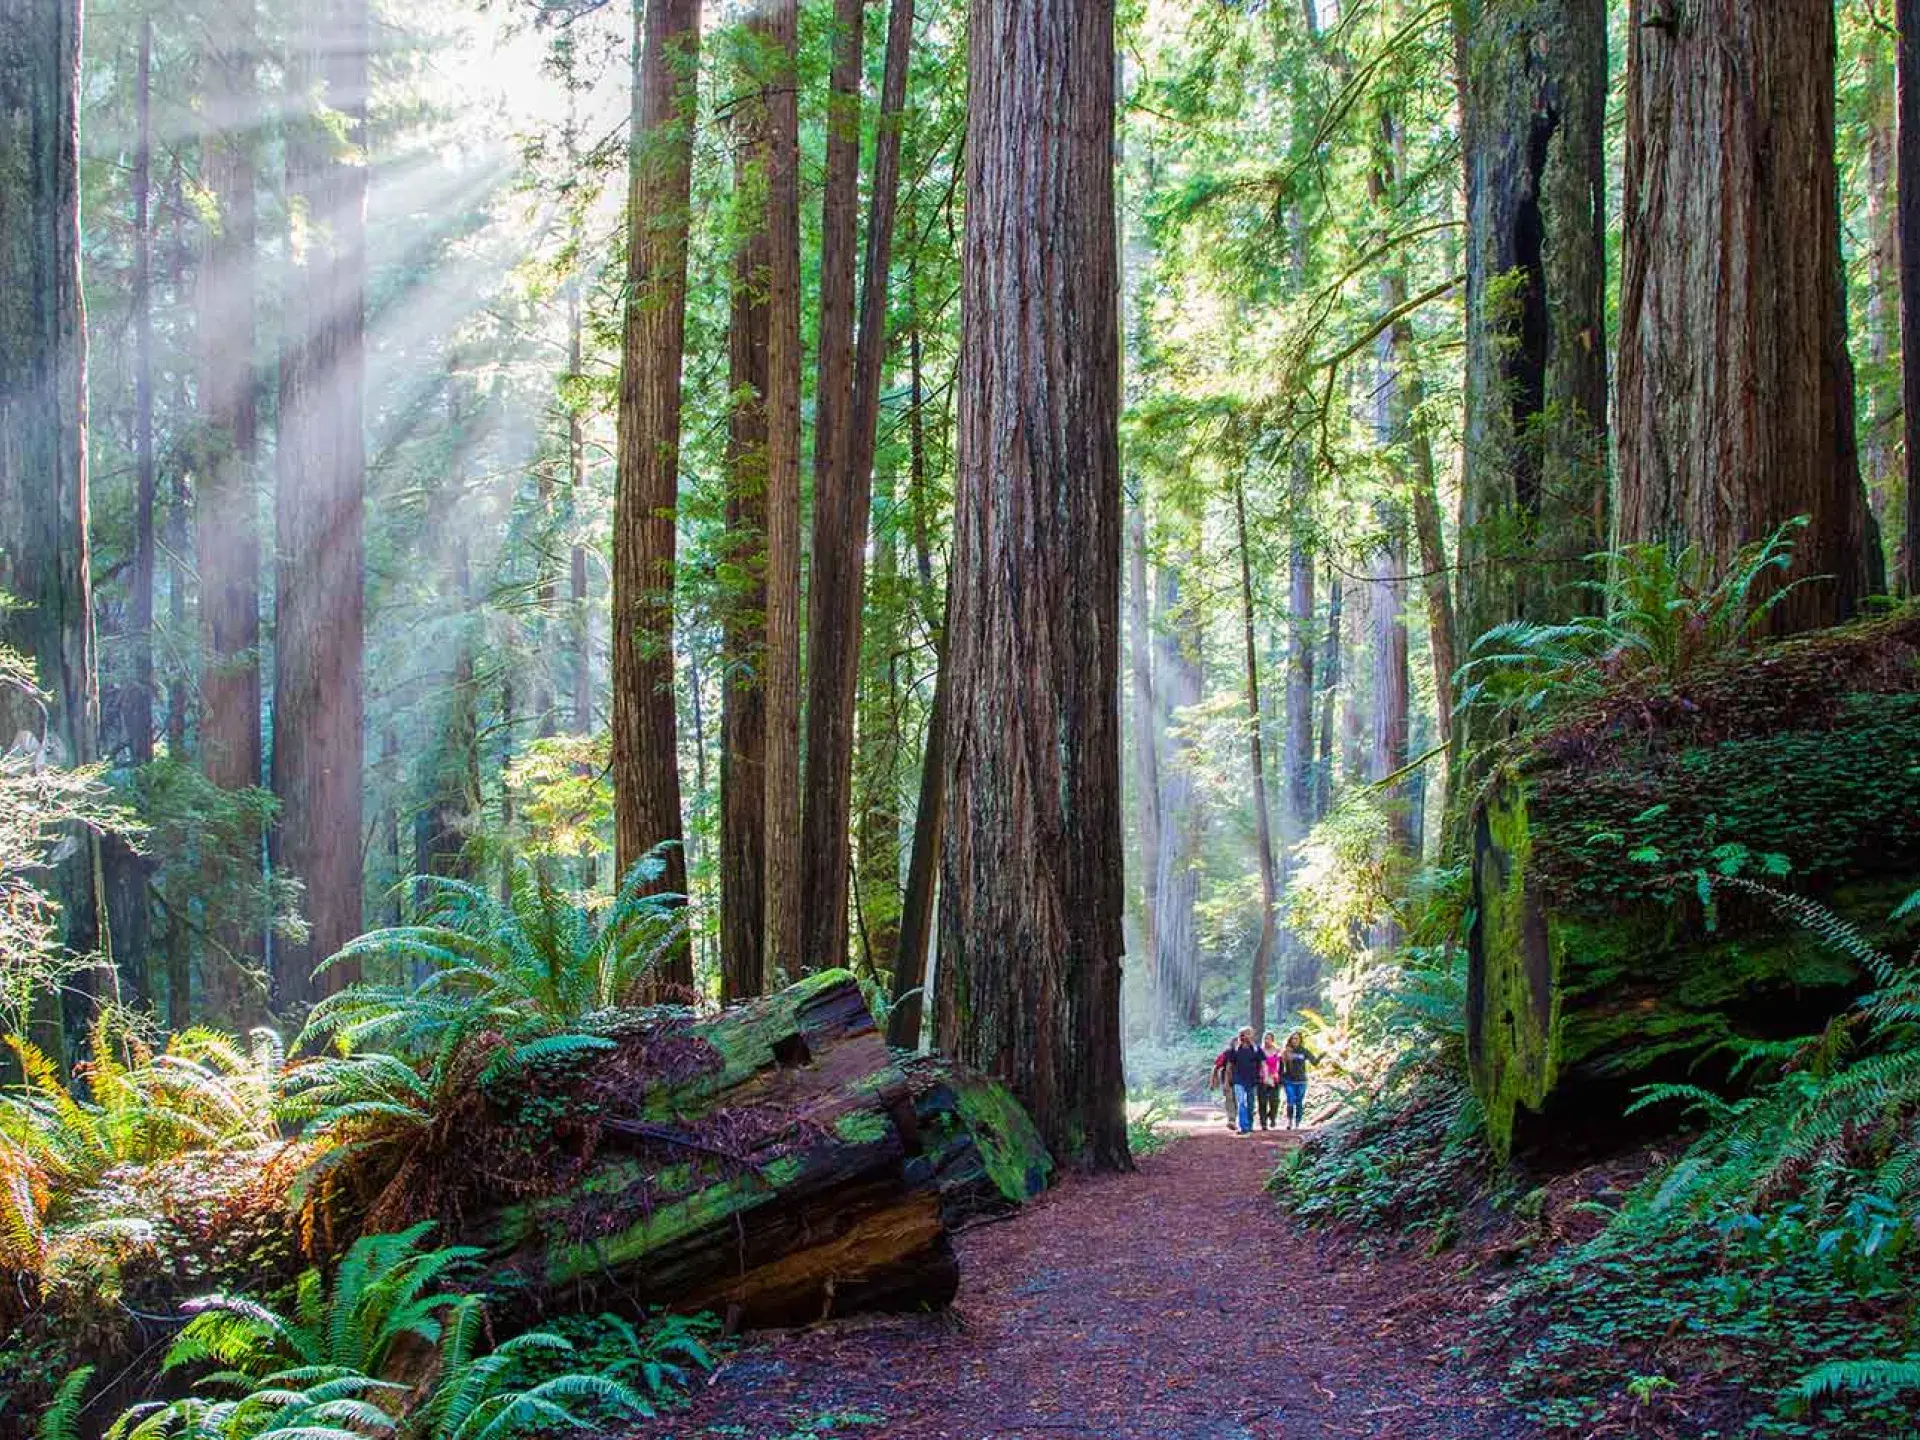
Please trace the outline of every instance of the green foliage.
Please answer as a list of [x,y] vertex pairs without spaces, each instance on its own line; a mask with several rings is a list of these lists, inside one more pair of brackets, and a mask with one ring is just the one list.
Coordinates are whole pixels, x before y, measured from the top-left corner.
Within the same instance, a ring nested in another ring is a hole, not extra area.
[[35,1433],[35,1440],[81,1440],[79,1417],[84,1404],[86,1390],[95,1372],[95,1366],[85,1365],[74,1370],[65,1377],[57,1388],[53,1398],[40,1417]]
[[1455,677],[1459,710],[1484,707],[1502,716],[1526,719],[1588,700],[1627,680],[1655,680],[1670,684],[1753,643],[1772,609],[1795,587],[1776,583],[1791,565],[1793,535],[1809,522],[1803,516],[1743,548],[1722,568],[1698,545],[1675,553],[1662,543],[1637,544],[1587,557],[1606,566],[1607,579],[1585,585],[1601,600],[1596,612],[1561,624],[1516,621],[1494,627],[1475,641],[1472,655]]
[[1128,1096],[1126,1110],[1129,1153],[1137,1159],[1154,1154],[1165,1148],[1172,1138],[1165,1128],[1174,1117],[1178,1107],[1177,1098],[1165,1092],[1139,1092]]
[[555,1329],[525,1332],[488,1349],[481,1299],[451,1286],[471,1269],[478,1252],[464,1247],[422,1249],[428,1225],[401,1233],[363,1237],[350,1248],[330,1281],[310,1270],[297,1281],[291,1313],[241,1297],[214,1296],[202,1302],[167,1354],[166,1368],[205,1371],[188,1399],[129,1410],[109,1431],[114,1440],[506,1440],[515,1437],[598,1431],[606,1420],[651,1415],[658,1400],[686,1382],[690,1367],[710,1366],[709,1320],[673,1320],[642,1331],[615,1316],[569,1322],[579,1341]]

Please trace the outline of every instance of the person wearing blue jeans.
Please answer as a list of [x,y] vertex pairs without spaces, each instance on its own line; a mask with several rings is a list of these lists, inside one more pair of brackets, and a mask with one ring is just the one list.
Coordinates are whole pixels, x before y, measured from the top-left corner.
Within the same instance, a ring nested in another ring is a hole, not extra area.
[[1253,1127],[1255,1097],[1262,1073],[1263,1056],[1254,1042],[1254,1032],[1250,1026],[1240,1031],[1235,1044],[1228,1056],[1228,1074],[1236,1104],[1237,1132],[1243,1135],[1250,1134]]
[[1307,1067],[1318,1060],[1306,1047],[1303,1034],[1297,1030],[1289,1038],[1280,1058],[1281,1085],[1285,1095],[1287,1128],[1295,1128],[1303,1123],[1304,1103],[1307,1086]]

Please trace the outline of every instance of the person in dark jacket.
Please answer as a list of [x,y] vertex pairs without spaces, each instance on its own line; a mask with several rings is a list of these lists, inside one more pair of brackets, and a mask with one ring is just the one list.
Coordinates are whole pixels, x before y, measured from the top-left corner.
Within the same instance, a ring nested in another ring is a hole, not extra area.
[[1304,1101],[1307,1085],[1307,1066],[1318,1062],[1318,1058],[1307,1049],[1302,1031],[1295,1031],[1290,1035],[1280,1057],[1281,1085],[1285,1094],[1287,1128],[1294,1128],[1303,1123]]
[[1238,1134],[1251,1134],[1254,1115],[1254,1105],[1264,1063],[1262,1053],[1255,1043],[1253,1027],[1243,1027],[1229,1055],[1228,1070],[1235,1100]]

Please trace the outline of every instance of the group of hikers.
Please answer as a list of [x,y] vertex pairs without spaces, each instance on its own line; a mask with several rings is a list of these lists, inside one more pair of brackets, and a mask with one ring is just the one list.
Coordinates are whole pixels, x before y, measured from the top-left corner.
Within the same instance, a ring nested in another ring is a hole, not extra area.
[[1299,1030],[1290,1034],[1283,1048],[1270,1030],[1260,1045],[1254,1045],[1254,1028],[1242,1027],[1235,1040],[1215,1059],[1209,1087],[1221,1089],[1226,1100],[1228,1125],[1242,1135],[1251,1134],[1256,1114],[1262,1130],[1276,1128],[1279,1100],[1284,1093],[1287,1129],[1303,1124],[1308,1064],[1318,1063]]

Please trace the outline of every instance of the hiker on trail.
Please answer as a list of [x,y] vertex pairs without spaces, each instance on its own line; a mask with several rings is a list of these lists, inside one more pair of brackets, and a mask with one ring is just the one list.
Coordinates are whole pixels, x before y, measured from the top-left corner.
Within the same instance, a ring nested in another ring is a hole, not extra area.
[[1318,1063],[1318,1057],[1307,1049],[1302,1031],[1295,1031],[1289,1037],[1285,1048],[1280,1057],[1280,1077],[1286,1100],[1287,1128],[1291,1129],[1303,1123],[1304,1102],[1307,1085],[1307,1065]]
[[1250,1026],[1241,1028],[1229,1059],[1230,1078],[1235,1102],[1238,1134],[1249,1135],[1252,1130],[1255,1098],[1264,1064],[1262,1053],[1254,1042],[1254,1030]]
[[1281,1093],[1282,1052],[1275,1033],[1270,1031],[1265,1034],[1262,1045],[1262,1068],[1258,1088],[1258,1112],[1260,1129],[1265,1130],[1273,1128],[1277,1123],[1279,1097]]

